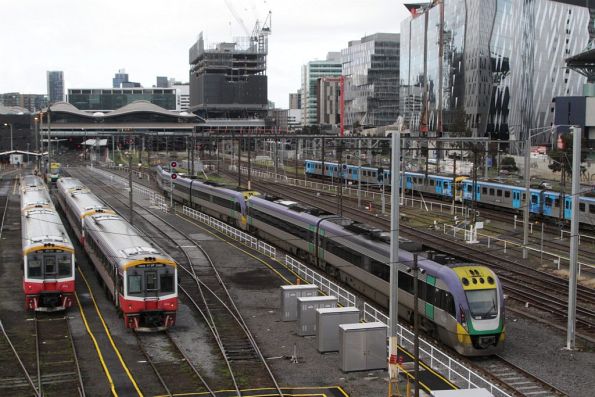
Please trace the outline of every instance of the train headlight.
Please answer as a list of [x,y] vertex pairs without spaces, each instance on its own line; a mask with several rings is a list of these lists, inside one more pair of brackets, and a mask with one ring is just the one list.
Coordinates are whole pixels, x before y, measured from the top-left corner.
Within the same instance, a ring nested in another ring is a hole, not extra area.
[[129,304],[128,307],[128,309],[132,310],[133,306]]

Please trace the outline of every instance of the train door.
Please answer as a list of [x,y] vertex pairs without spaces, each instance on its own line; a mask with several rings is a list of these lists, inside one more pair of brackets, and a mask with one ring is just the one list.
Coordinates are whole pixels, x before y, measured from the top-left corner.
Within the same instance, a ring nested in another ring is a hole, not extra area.
[[436,184],[435,193],[440,196],[443,194],[443,185],[442,187],[443,181],[439,179],[436,179]]
[[518,209],[519,207],[520,209],[522,205],[521,200],[521,194],[522,194],[520,190],[513,190],[512,195],[513,195],[512,200],[512,208]]
[[427,287],[426,285],[425,302],[425,313],[426,317],[433,321],[434,319],[434,305],[436,289],[435,290],[436,278],[433,276],[429,275],[426,277],[426,281]]
[[452,183],[449,181],[443,181],[443,195],[447,197],[452,197]]
[[564,212],[564,218],[568,220],[571,219],[572,211],[572,198],[571,196],[569,197],[565,197]]
[[541,213],[540,208],[540,195],[539,193],[531,192],[530,199],[530,212],[535,213]]
[[413,187],[412,178],[410,175],[407,175],[406,178],[406,187],[408,190],[412,190]]

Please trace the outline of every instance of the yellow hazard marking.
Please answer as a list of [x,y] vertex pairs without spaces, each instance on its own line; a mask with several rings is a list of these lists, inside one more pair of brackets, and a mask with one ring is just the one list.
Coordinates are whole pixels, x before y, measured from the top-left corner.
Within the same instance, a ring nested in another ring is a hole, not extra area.
[[91,338],[93,343],[102,367],[110,385],[110,389],[113,396],[119,396],[116,392],[114,383],[109,370],[104,360],[103,355],[95,337],[89,326],[84,312],[82,307],[77,293],[75,291],[75,298],[81,314],[82,319],[88,334]]
[[95,300],[94,295],[90,286],[84,274],[80,268],[78,268],[80,274],[89,291],[90,296],[94,306],[97,314],[100,320],[111,345],[121,364],[129,379],[133,385],[136,391],[140,397],[144,397],[123,359],[115,343],[100,311]]
[[74,253],[74,249],[71,247],[55,244],[52,246],[44,246],[46,245],[36,246],[31,247],[24,249],[22,254],[27,255],[32,252],[36,251],[45,250],[50,250],[54,251],[56,250],[60,250],[65,252]]

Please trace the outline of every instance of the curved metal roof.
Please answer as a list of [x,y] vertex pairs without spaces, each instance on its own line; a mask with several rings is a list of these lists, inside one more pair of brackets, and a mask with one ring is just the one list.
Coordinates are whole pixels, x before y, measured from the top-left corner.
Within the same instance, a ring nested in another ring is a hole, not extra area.
[[28,109],[17,106],[5,106],[0,104],[0,115],[26,115],[30,114],[29,110]]
[[56,112],[67,113],[76,115],[92,119],[94,116],[86,112],[80,110],[73,105],[67,102],[60,101],[53,104],[50,107],[51,112]]
[[108,118],[129,114],[136,113],[150,113],[179,118],[183,118],[190,119],[198,117],[193,114],[182,114],[172,111],[165,109],[148,101],[144,100],[137,100],[113,111],[105,114],[103,117],[107,119]]

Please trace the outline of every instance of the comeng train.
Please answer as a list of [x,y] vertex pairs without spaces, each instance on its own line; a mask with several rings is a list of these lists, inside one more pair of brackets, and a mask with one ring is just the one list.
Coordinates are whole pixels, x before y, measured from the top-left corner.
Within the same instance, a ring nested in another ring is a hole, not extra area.
[[171,257],[152,244],[136,229],[104,203],[77,179],[64,176],[57,181],[59,201],[71,225],[81,241],[101,280],[108,290],[114,304],[123,316],[126,327],[139,331],[161,331],[172,327],[175,323],[178,304],[177,277],[177,264]]
[[[220,219],[228,221],[321,268],[350,286],[375,303],[388,309],[389,283],[389,256],[390,242],[385,232],[357,223],[312,209],[291,201],[266,198],[211,186],[179,176],[174,182],[173,196],[177,200]],[[442,265],[432,260],[421,258],[418,264],[423,273],[419,278],[419,295],[423,330],[465,355],[488,355],[500,352],[505,338],[504,319],[504,297],[499,279],[488,267],[474,264],[462,264]],[[405,250],[400,250],[399,287],[399,315],[411,321],[413,313],[413,277],[411,273],[413,254]],[[158,166],[158,182],[165,193],[169,193],[170,173]]]
[[73,296],[75,288],[74,268],[75,264],[74,249],[60,218],[51,200],[48,189],[41,177],[30,175],[20,178],[22,249],[24,269],[23,285],[26,309],[37,311],[55,311],[64,310],[72,306]]

